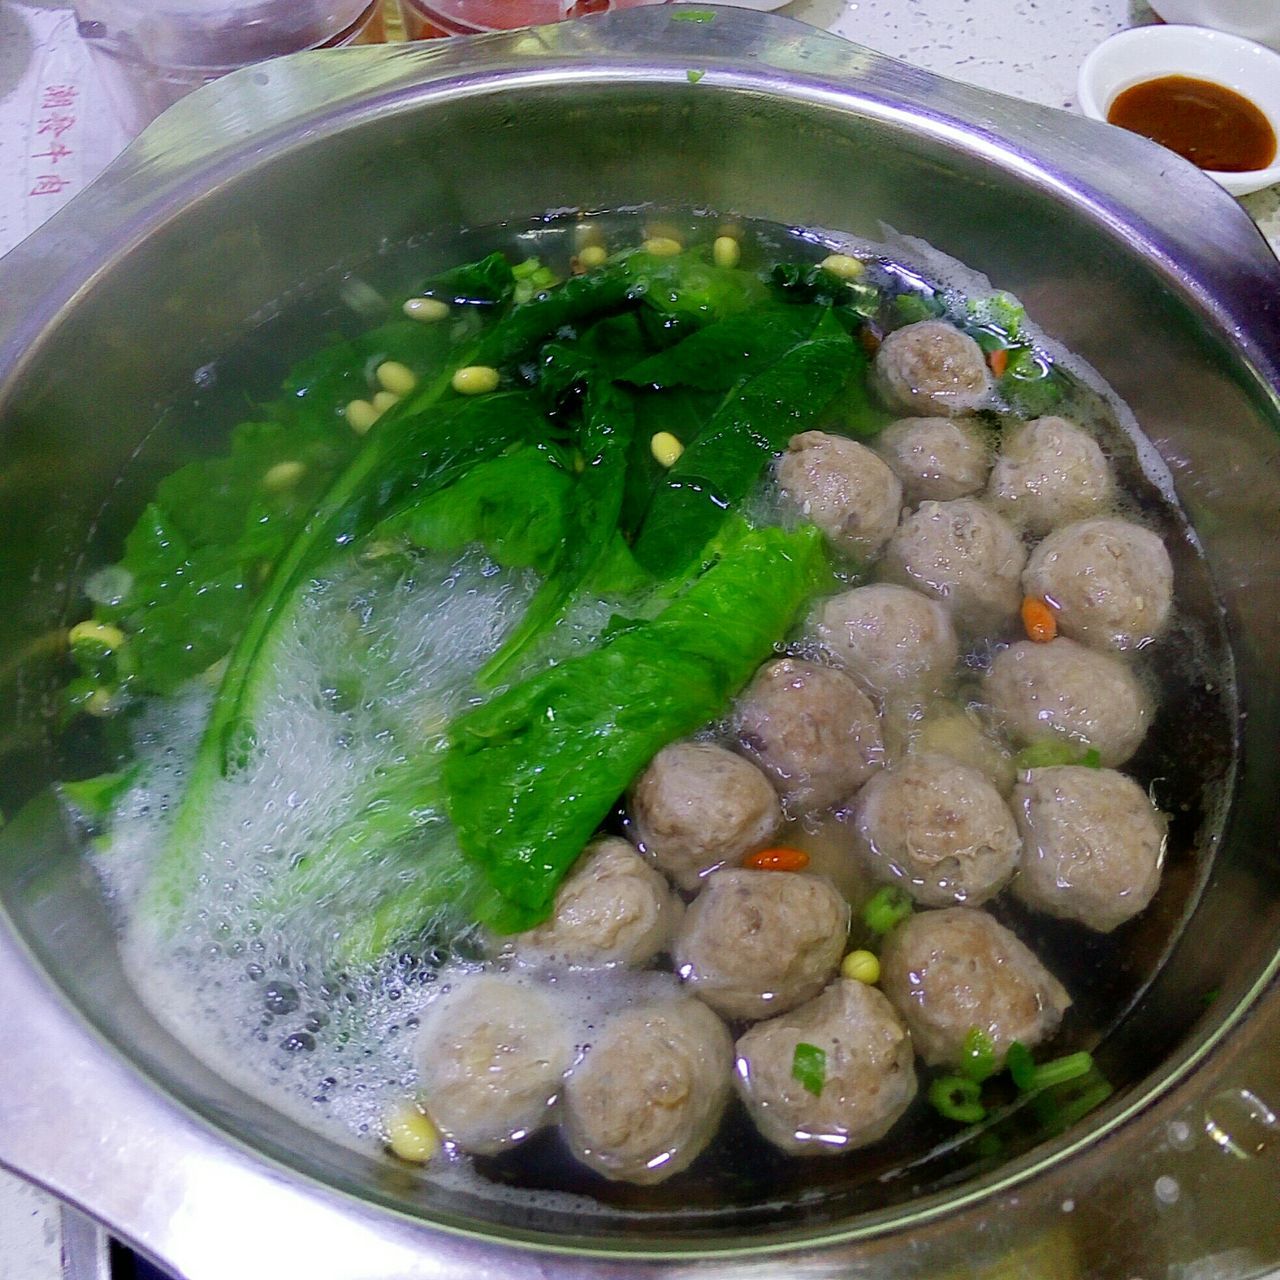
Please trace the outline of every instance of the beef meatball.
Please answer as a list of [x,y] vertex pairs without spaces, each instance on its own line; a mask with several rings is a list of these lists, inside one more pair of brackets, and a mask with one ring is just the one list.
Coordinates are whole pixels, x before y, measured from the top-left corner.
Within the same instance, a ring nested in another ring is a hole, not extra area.
[[907,1023],[916,1050],[928,1065],[962,1065],[965,1038],[975,1026],[990,1038],[999,1066],[1015,1040],[1030,1048],[1054,1034],[1071,1000],[1064,988],[1013,933],[982,910],[958,907],[914,914],[887,935],[881,952],[881,984],[886,995]]
[[792,437],[776,468],[781,495],[824,532],[835,548],[865,560],[877,556],[897,525],[902,509],[902,488],[897,478],[883,460],[866,447],[850,439],[817,431],[808,431]]
[[[752,1027],[737,1041],[735,1087],[761,1133],[782,1150],[799,1155],[837,1155],[873,1143],[885,1135],[911,1103],[917,1089],[911,1040],[904,1024],[886,998],[874,986],[842,978],[800,1008]],[[796,1049],[802,1043],[821,1054],[822,1089],[816,1093],[795,1077]]]
[[628,807],[636,840],[642,852],[683,889],[695,890],[703,877],[719,866],[740,861],[743,856],[766,845],[783,820],[780,805],[772,784],[757,767],[726,749],[710,743],[682,742],[663,748],[640,776],[631,790]]
[[1046,643],[1018,642],[995,656],[986,681],[986,695],[994,718],[1020,747],[1042,742],[1061,741],[1079,746],[1081,753],[1091,748],[1098,752],[1101,764],[1112,767],[1122,764],[1135,752],[1145,736],[1152,717],[1152,707],[1143,686],[1122,659],[1086,648],[1069,639],[1059,638]]
[[832,668],[787,657],[767,664],[758,673],[737,706],[734,722],[741,750],[769,776],[788,810],[794,814],[825,809],[851,796],[883,762],[883,745],[876,709],[851,678]]
[[636,966],[645,965],[668,946],[684,908],[665,878],[623,839],[609,836],[590,845],[558,889],[551,917],[544,924],[513,939],[517,951],[581,968],[619,964]]
[[517,1144],[548,1123],[574,1054],[571,1035],[557,1002],[542,989],[488,974],[463,979],[454,990],[429,1005],[416,1043],[416,1057],[425,1109],[444,1137],[467,1152],[487,1155]]
[[988,403],[991,393],[991,383],[984,355],[976,342],[954,326],[942,320],[927,320],[905,326],[885,336],[872,365],[872,384],[886,405],[897,412],[931,416],[953,416],[970,412]]
[[902,522],[887,547],[880,572],[887,581],[909,586],[947,604],[959,629],[983,635],[1004,629],[1016,615],[1022,600],[1021,577],[1027,555],[1019,535],[1002,517],[975,499],[959,499],[948,502],[925,502]]
[[992,784],[977,770],[944,755],[928,754],[914,756],[871,779],[859,794],[854,809],[854,823],[860,850],[879,879],[899,884],[925,906],[978,905],[995,895],[1014,873],[1020,842],[1013,816]]
[[1101,518],[1071,523],[1054,531],[1033,551],[1023,577],[1026,593],[1045,598],[1056,611],[1058,631],[1091,647],[1124,650],[1145,646],[1158,636],[1167,621],[1172,601],[1172,564],[1163,543],[1154,533],[1123,519]]
[[1013,890],[1028,904],[1055,916],[1076,920],[1097,931],[1108,932],[1146,908],[1158,887],[1165,849],[1167,821],[1136,782],[1112,770],[1067,766],[1036,769],[1014,790],[1013,805],[1024,846]]
[[676,972],[704,1002],[728,1018],[760,1019],[795,1007],[819,992],[833,974],[844,953],[849,924],[849,906],[829,881],[816,876],[789,872],[728,869],[710,875],[700,896],[689,906],[674,946]]
[[610,1180],[651,1186],[686,1168],[704,1149],[717,1130],[730,1090],[733,1056],[731,1037],[721,1020],[697,999],[679,997],[659,1003],[628,1009],[611,1017],[593,1046],[570,1076],[565,1089],[565,1132],[572,1151],[580,1161]]
[[863,688],[879,699],[939,688],[952,676],[960,651],[955,631],[945,607],[906,587],[888,584],[876,584],[850,590],[825,601],[817,612],[814,629],[819,643],[834,663],[846,670]]
[[1060,417],[1048,416],[1020,425],[1007,434],[991,473],[987,494],[991,504],[1012,522],[1037,537],[1060,525],[1104,511],[1112,499],[1113,485],[1110,468],[1096,441],[1076,424]]
[[984,486],[991,466],[990,454],[982,427],[974,419],[926,417],[901,419],[887,427],[876,440],[877,449],[902,483],[905,502],[913,506],[925,500],[946,501],[977,494]]

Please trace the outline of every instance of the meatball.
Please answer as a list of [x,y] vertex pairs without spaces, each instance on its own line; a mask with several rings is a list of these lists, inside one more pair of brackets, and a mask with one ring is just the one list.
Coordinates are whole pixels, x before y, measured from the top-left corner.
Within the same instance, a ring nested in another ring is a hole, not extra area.
[[[898,1014],[878,989],[859,982],[841,978],[800,1008],[752,1027],[738,1041],[735,1086],[762,1135],[783,1150],[800,1155],[837,1155],[873,1143],[885,1135],[911,1103],[917,1090],[911,1039]],[[821,1053],[821,1092],[814,1092],[794,1076],[797,1046],[803,1044]]]
[[853,816],[859,847],[879,879],[898,882],[925,906],[946,906],[958,903],[981,904],[998,892],[1014,873],[1020,842],[1014,818],[998,792],[980,772],[943,754],[916,755],[868,782],[857,798]]
[[1163,543],[1154,533],[1130,522],[1114,518],[1101,518],[1069,524],[1050,534],[1032,553],[1023,580],[1027,594],[1046,598],[1056,610],[1058,629],[1065,635],[1093,647],[1125,650],[1145,646],[1160,633],[1169,615],[1172,599],[1172,564]]
[[729,1018],[758,1019],[791,1009],[818,993],[831,977],[845,952],[850,913],[848,904],[829,881],[816,876],[789,872],[730,869],[712,873],[699,897],[688,908],[674,947],[675,970],[710,1007]]
[[733,1060],[732,1040],[722,1021],[703,1004],[693,998],[679,998],[628,1010],[614,1015],[568,1080],[565,1091],[565,1134],[576,1158],[608,1179],[651,1186],[686,1168],[705,1148],[716,1131],[729,1094]]
[[771,783],[757,767],[724,748],[710,743],[682,742],[662,749],[634,784],[630,794],[629,810],[640,849],[682,889],[695,890],[707,873],[766,845],[782,821],[780,803]]
[[1102,764],[1112,768],[1125,762],[1135,752],[1145,736],[1152,716],[1151,703],[1142,685],[1122,659],[1086,648],[1069,639],[1059,638],[1046,643],[1018,642],[995,656],[986,683],[986,693],[993,716],[1019,746],[1057,740],[1097,750]]
[[872,384],[887,406],[896,411],[931,416],[955,416],[980,408],[990,399],[991,384],[984,355],[975,340],[945,321],[927,320],[905,326],[887,335],[877,353],[872,366]]
[[570,966],[582,968],[615,964],[643,966],[667,947],[684,909],[664,877],[624,840],[609,836],[590,845],[559,888],[550,920],[513,940],[519,951],[543,956]]
[[416,1056],[426,1111],[445,1138],[469,1153],[490,1154],[519,1143],[548,1122],[565,1074],[573,1062],[573,1043],[562,1012],[544,990],[487,974],[468,979],[429,1006],[417,1039]]
[[965,1036],[976,1026],[990,1038],[1000,1065],[1013,1041],[1031,1048],[1054,1033],[1071,1001],[1065,989],[1013,933],[982,910],[959,907],[914,914],[887,935],[881,952],[881,984],[886,995],[906,1021],[916,1050],[928,1065],[962,1065]]
[[877,555],[897,526],[902,506],[902,486],[887,464],[871,450],[850,439],[817,431],[808,431],[792,437],[777,466],[777,479],[783,496],[824,532],[837,549],[866,560]]
[[983,488],[991,465],[990,454],[982,428],[974,419],[926,417],[901,419],[887,427],[878,437],[877,448],[901,482],[906,502],[913,506],[925,500],[947,501],[975,494]]
[[817,612],[815,630],[817,639],[832,661],[843,668],[869,692],[882,700],[889,696],[938,688],[951,676],[958,659],[959,646],[952,622],[944,607],[913,590],[896,585],[878,584],[853,589],[824,601]]
[[737,707],[734,723],[741,748],[772,780],[789,812],[797,813],[825,809],[852,795],[883,762],[883,745],[876,709],[851,678],[832,668],[787,658],[769,663],[759,671]]
[[1109,466],[1096,441],[1078,426],[1062,417],[1042,417],[1014,428],[1005,438],[989,479],[988,496],[993,506],[1015,524],[1040,537],[1054,527],[1098,513],[1111,503],[1113,484]]
[[1021,577],[1027,555],[1019,535],[1001,516],[974,499],[959,499],[948,502],[926,501],[900,525],[889,544],[881,566],[884,579],[912,587],[949,605],[957,626],[972,633],[987,634],[1005,628],[1018,611],[1022,600]]
[[1015,787],[1013,804],[1024,847],[1014,890],[1027,904],[1056,916],[1076,920],[1095,930],[1107,932],[1145,909],[1158,887],[1165,849],[1166,820],[1137,783],[1112,770],[1065,766],[1033,770],[1027,781]]

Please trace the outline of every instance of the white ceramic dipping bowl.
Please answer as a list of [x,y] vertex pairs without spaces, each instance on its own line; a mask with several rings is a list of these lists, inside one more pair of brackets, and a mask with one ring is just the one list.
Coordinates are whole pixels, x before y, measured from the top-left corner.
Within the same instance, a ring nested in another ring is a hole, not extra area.
[[[1103,122],[1117,94],[1136,84],[1163,76],[1180,75],[1216,82],[1253,102],[1267,118],[1280,139],[1280,53],[1248,40],[1202,27],[1168,25],[1133,28],[1111,37],[1094,49],[1082,64],[1078,78],[1078,98],[1083,114]],[[1245,195],[1280,182],[1280,155],[1267,168],[1242,172],[1204,171],[1234,196]]]

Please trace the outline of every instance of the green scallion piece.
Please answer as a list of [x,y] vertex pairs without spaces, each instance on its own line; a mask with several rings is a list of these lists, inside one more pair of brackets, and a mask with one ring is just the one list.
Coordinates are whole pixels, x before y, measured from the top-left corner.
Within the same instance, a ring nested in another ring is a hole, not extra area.
[[1016,1087],[1021,1091],[1027,1091],[1033,1088],[1034,1075],[1036,1068],[1031,1053],[1022,1043],[1014,1041],[1010,1046],[1006,1056],[1006,1065]]
[[981,1102],[981,1086],[975,1081],[961,1076],[947,1075],[938,1078],[931,1084],[928,1093],[928,1101],[943,1117],[964,1124],[975,1124],[985,1118],[986,1111]]
[[913,905],[911,897],[900,887],[889,885],[877,890],[868,901],[863,910],[863,919],[867,927],[876,934],[885,934],[911,914]]
[[820,1047],[800,1041],[795,1047],[791,1074],[805,1089],[816,1097],[821,1095],[825,1084],[826,1062],[826,1053]]
[[997,1068],[997,1063],[994,1043],[988,1034],[975,1025],[967,1032],[962,1046],[960,1068],[961,1073],[969,1079],[980,1084],[994,1074]]
[[1091,1055],[1086,1052],[1077,1052],[1035,1067],[1032,1071],[1030,1089],[1035,1090],[1050,1088],[1084,1076],[1092,1069],[1093,1061]]

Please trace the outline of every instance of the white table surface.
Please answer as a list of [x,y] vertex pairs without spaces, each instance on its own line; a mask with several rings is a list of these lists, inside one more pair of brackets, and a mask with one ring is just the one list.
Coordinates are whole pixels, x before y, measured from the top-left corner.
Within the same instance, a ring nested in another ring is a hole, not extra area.
[[[1155,21],[1144,0],[796,0],[780,11],[941,74],[1048,105],[1075,108],[1075,74],[1083,58],[1100,40],[1126,27]],[[0,254],[6,251],[89,182],[125,141],[101,102],[100,88],[75,35],[72,16],[60,0],[0,0]],[[60,1207],[46,1196],[0,1172],[0,1280],[51,1280],[62,1275]],[[1280,254],[1280,186],[1241,201]],[[40,126],[56,110],[75,117],[58,139],[70,154],[49,155],[49,129]],[[71,108],[43,108],[43,100],[67,101],[66,85],[75,86]],[[51,172],[59,181],[41,180]]]

